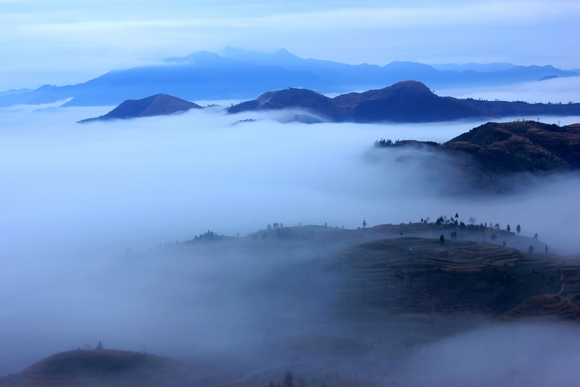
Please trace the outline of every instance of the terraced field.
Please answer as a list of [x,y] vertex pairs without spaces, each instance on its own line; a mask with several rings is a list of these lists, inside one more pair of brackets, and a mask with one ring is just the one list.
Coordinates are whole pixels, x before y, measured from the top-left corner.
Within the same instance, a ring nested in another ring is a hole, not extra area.
[[[225,357],[189,358],[178,361],[148,355],[113,351],[72,351],[47,358],[21,373],[0,378],[0,385],[40,385],[69,386],[79,382],[97,385],[181,385],[188,382],[196,385],[267,386],[270,381],[280,382],[288,370],[292,370],[297,379],[314,386],[327,385],[349,387],[381,385],[402,385],[392,378],[401,364],[425,347],[473,329],[526,320],[574,323],[580,322],[580,260],[551,254],[528,254],[520,251],[533,244],[535,252],[545,251],[542,242],[505,231],[481,227],[459,227],[429,223],[409,223],[351,230],[321,226],[310,226],[261,230],[244,238],[222,237],[212,233],[155,253],[184,263],[197,259],[218,264],[222,274],[227,270],[226,257],[233,256],[245,264],[253,261],[251,280],[231,287],[239,292],[238,303],[247,309],[253,323],[250,337]],[[509,247],[487,243],[493,232]],[[439,238],[442,233],[446,239],[442,244]],[[458,239],[452,241],[450,232]]]
[[[398,238],[371,242],[349,248],[329,257],[327,263],[335,277],[335,300],[341,321],[351,321],[353,330],[368,333],[366,340],[379,332],[397,332],[391,339],[398,337],[408,343],[430,341],[462,329],[489,322],[534,297],[541,295],[573,292],[577,292],[580,273],[577,265],[555,256],[524,254],[512,248],[468,241],[447,241],[443,244],[437,239],[413,238]],[[547,307],[543,312],[557,316],[559,312]],[[393,340],[385,337],[385,341],[393,344]]]

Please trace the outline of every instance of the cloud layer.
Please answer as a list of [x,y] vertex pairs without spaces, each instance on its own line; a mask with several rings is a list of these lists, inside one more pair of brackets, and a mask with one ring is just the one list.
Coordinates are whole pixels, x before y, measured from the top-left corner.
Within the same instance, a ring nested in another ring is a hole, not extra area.
[[[220,266],[202,254],[198,260],[182,259],[123,260],[124,250],[147,251],[167,242],[183,241],[210,230],[222,234],[243,236],[278,221],[289,227],[300,223],[355,228],[363,224],[399,223],[459,213],[462,219],[475,218],[480,222],[521,225],[525,235],[538,234],[554,251],[578,253],[577,230],[580,225],[580,212],[577,202],[580,178],[569,176],[540,181],[515,196],[492,198],[456,198],[440,195],[438,187],[445,182],[430,182],[431,171],[441,167],[438,160],[425,162],[425,154],[418,153],[405,163],[398,154],[386,154],[381,163],[364,157],[375,140],[382,138],[445,141],[476,126],[477,122],[442,123],[431,125],[279,124],[280,116],[255,113],[231,116],[209,111],[191,111],[181,115],[78,125],[77,120],[106,113],[107,108],[44,108],[16,107],[0,111],[0,178],[3,188],[0,231],[1,264],[0,316],[4,337],[0,347],[0,374],[14,371],[42,357],[98,338],[122,348],[138,351],[141,344],[161,353],[185,353],[204,343],[204,337],[215,338],[232,329],[228,321],[242,321],[245,311],[228,303],[206,304],[220,295],[211,285],[247,273],[256,273],[257,261],[225,255]],[[188,309],[180,306],[185,293]],[[252,117],[256,122],[235,122]]]

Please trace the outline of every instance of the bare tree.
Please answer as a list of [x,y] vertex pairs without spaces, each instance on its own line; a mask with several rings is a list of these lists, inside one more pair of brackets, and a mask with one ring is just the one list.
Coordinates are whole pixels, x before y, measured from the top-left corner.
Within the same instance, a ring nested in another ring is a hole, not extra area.
[[293,372],[289,370],[285,372],[284,377],[283,383],[283,387],[294,387],[294,376]]

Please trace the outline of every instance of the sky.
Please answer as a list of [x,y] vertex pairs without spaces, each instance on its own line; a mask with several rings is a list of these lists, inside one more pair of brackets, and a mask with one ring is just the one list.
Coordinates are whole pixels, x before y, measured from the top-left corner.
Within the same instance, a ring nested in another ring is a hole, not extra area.
[[155,63],[166,57],[183,56],[199,50],[218,51],[228,46],[268,52],[284,48],[301,57],[339,61],[352,64],[365,63],[384,65],[396,60],[405,60],[436,64],[507,62],[524,65],[552,65],[566,69],[580,68],[580,28],[577,22],[580,18],[580,3],[574,0],[552,1],[543,0],[533,1],[514,0],[500,1],[378,1],[374,0],[340,1],[297,1],[289,2],[266,0],[243,1],[221,0],[204,1],[100,0],[75,1],[69,0],[0,0],[0,90],[38,87],[44,84],[66,85],[83,82],[111,70]]

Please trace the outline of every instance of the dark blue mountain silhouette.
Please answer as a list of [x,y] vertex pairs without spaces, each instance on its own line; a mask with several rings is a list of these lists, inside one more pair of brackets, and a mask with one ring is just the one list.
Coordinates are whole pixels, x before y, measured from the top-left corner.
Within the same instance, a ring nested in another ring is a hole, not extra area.
[[291,87],[310,89],[320,93],[340,93],[377,88],[411,79],[424,83],[430,88],[469,87],[512,84],[556,76],[560,77],[577,76],[577,72],[558,69],[551,66],[515,66],[499,71],[454,71],[440,71],[429,65],[412,62],[393,62],[383,66],[365,64],[351,65],[336,62],[301,58],[283,49],[270,54],[257,53],[227,47],[222,55],[201,51],[182,58],[169,58],[159,65],[112,71],[81,84],[62,86],[45,85],[33,91],[14,94],[0,95],[0,106],[49,103],[70,99],[64,106],[114,106],[128,99],[140,99],[160,93],[169,94],[186,100],[249,99],[266,91]]

